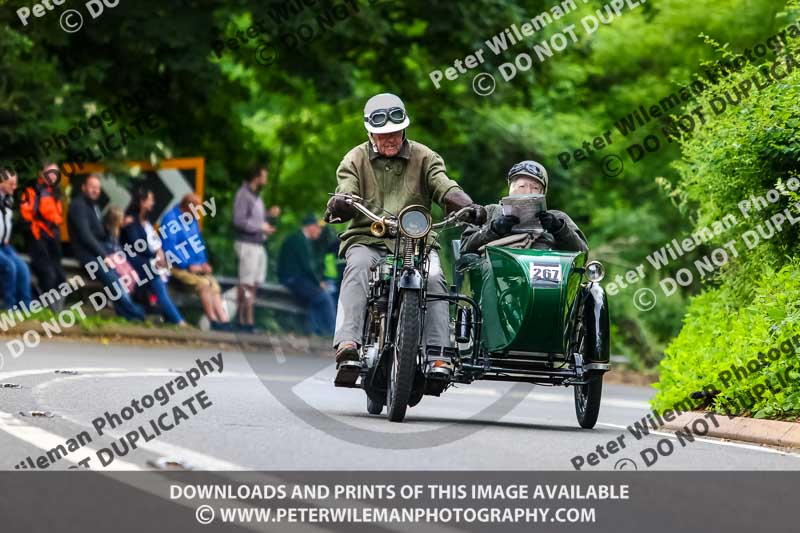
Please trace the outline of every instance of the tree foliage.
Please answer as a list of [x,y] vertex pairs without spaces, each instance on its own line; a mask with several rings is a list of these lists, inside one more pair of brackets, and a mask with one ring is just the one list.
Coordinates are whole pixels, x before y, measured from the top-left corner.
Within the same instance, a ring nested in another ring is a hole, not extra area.
[[[13,12],[26,2],[7,1],[0,15],[0,49],[4,59],[0,72],[0,161],[12,160],[32,141],[65,128],[124,95],[161,80],[169,91],[147,104],[165,126],[121,153],[116,161],[202,155],[207,159],[208,190],[224,209],[207,231],[217,267],[231,273],[229,203],[245,169],[257,160],[271,159],[271,180],[266,200],[286,207],[285,229],[306,210],[321,211],[335,185],[335,168],[347,149],[365,140],[361,110],[366,99],[377,92],[394,91],[405,99],[413,122],[408,134],[443,155],[451,173],[477,201],[494,202],[504,193],[506,170],[520,158],[538,159],[550,169],[552,186],[548,204],[568,212],[588,236],[594,257],[606,263],[612,277],[644,261],[645,256],[692,226],[686,216],[702,198],[687,179],[680,189],[691,201],[681,205],[656,182],[659,176],[674,184],[684,174],[670,163],[681,156],[676,142],[634,164],[625,156],[625,148],[663,125],[655,121],[624,139],[614,127],[615,121],[643,105],[649,105],[690,81],[701,60],[717,57],[701,33],[738,51],[766,38],[778,29],[783,2],[764,0],[668,0],[644,3],[589,35],[579,30],[579,41],[506,83],[497,68],[521,52],[532,53],[531,44],[550,37],[599,9],[603,1],[575,2],[577,10],[549,24],[530,39],[495,57],[483,43],[512,24],[519,25],[555,5],[552,0],[481,0],[472,2],[351,0],[350,15],[324,28],[315,19],[344,1],[321,0],[278,23],[276,13],[291,2],[185,0],[170,3],[144,0],[123,3],[86,22],[80,33],[66,34],[58,28],[58,11],[22,27]],[[665,301],[650,313],[639,313],[631,303],[632,290],[611,300],[616,351],[650,364],[658,360],[663,345],[678,332],[684,308],[682,296]],[[277,48],[277,61],[265,67],[256,56],[261,45],[255,38],[217,55],[214,41],[231,38],[260,20],[269,32],[263,39]],[[428,72],[445,68],[481,47],[486,50],[486,63],[436,90]],[[558,156],[607,131],[612,131],[613,145],[566,169],[559,167]],[[494,73],[499,85],[493,95],[484,98],[472,92],[472,76],[483,71]],[[604,176],[601,161],[606,154],[619,154],[627,165],[619,177]],[[309,43],[286,44],[304,23],[317,30]],[[655,286],[656,279],[647,279],[641,286]]]
[[[670,344],[660,365],[661,379],[655,405],[661,409],[710,383],[722,392],[712,404],[715,409],[749,413],[759,417],[787,417],[800,415],[800,390],[798,384],[800,333],[800,186],[800,129],[800,46],[795,41],[776,59],[778,75],[788,74],[715,118],[704,130],[682,143],[683,157],[675,166],[681,174],[674,190],[686,207],[696,213],[697,226],[702,227],[727,214],[734,214],[739,222],[731,233],[713,243],[719,245],[734,238],[741,253],[708,281],[704,292],[691,301],[680,335]],[[734,365],[740,366],[793,337],[792,349],[782,353],[782,357],[727,383],[719,374]],[[736,100],[734,91],[746,80],[758,75],[760,69],[751,64],[738,75],[722,81],[707,94],[707,99]],[[788,377],[788,384],[731,407],[731,403],[753,391],[755,387],[774,383],[777,375]],[[782,18],[786,23],[797,20],[795,11]],[[773,201],[765,199],[769,190],[779,192],[771,195]],[[788,218],[782,225],[776,215]]]

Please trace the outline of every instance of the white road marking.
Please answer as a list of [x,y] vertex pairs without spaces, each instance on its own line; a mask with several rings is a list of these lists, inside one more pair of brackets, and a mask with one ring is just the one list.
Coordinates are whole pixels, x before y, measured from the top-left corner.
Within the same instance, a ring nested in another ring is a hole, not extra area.
[[121,368],[114,368],[104,367],[100,368],[96,367],[88,367],[72,368],[67,366],[67,367],[40,369],[32,369],[7,372],[0,372],[0,380],[5,380],[25,376],[45,374],[53,374],[58,370],[70,370],[84,373],[124,371],[127,369]]
[[[136,442],[137,449],[143,449],[158,455],[169,457],[175,457],[185,460],[193,467],[201,470],[222,471],[247,470],[247,468],[237,464],[219,459],[169,442],[161,437],[150,442]],[[34,393],[45,389],[56,383],[69,380],[141,377],[173,377],[177,375],[164,369],[154,369],[154,372],[114,372],[69,376],[62,376],[49,380],[34,387]],[[93,429],[92,423],[65,415],[59,415],[64,419],[82,427]],[[119,439],[125,435],[126,431],[104,430],[104,434],[114,439]],[[225,375],[211,374],[203,377],[203,379],[213,376],[218,377],[254,377],[251,375],[230,373]],[[130,426],[135,426],[132,418]]]
[[[183,458],[199,468],[209,470],[246,470],[245,467],[219,459],[161,440],[139,445],[139,447],[160,455],[174,456]],[[36,427],[22,423],[12,415],[0,412],[0,429],[46,451],[67,441],[59,436]],[[68,379],[78,379],[112,377],[172,376],[177,374],[166,369],[147,369],[153,372],[128,372],[120,368],[69,368],[84,373],[74,376],[64,375],[39,385],[35,388],[45,388],[52,382]],[[761,446],[697,437],[695,441],[799,458],[800,454],[792,453]],[[569,396],[547,393],[532,392],[526,395],[532,400],[553,403],[570,403],[574,400]],[[602,405],[636,409],[649,409],[649,404],[641,401],[603,398]],[[483,396],[500,396],[503,392],[495,390],[476,387],[452,389],[447,393],[468,394]],[[0,373],[0,380],[23,376],[55,373],[55,368]],[[298,384],[303,384],[307,382],[328,383],[330,379],[320,378],[336,366],[332,365]],[[225,373],[225,375],[210,374],[204,377],[256,377],[252,374],[240,373],[233,374]],[[125,465],[120,470],[127,469],[142,470],[137,466],[117,459],[113,464]],[[293,376],[278,375],[266,377],[282,381],[294,381]],[[676,439],[674,434],[651,430],[650,434]],[[626,430],[627,426],[603,423],[597,425],[618,429]],[[83,427],[85,423],[69,417],[64,418]],[[111,436],[121,436],[121,433],[105,432]],[[81,448],[94,453],[89,447]],[[19,422],[11,424],[11,420]]]
[[[764,447],[697,437],[695,441],[724,446],[730,446],[748,450],[789,456],[800,458],[800,455]],[[453,387],[443,394],[454,394],[494,397],[500,397],[505,391],[480,387]],[[649,411],[650,407],[649,403],[645,401],[629,400],[603,397],[601,401],[601,407],[608,406]],[[574,403],[573,396],[531,391],[525,395],[531,400],[552,403]],[[327,367],[297,385],[309,385],[313,382],[330,382],[335,365]],[[626,430],[626,426],[602,423],[598,423],[598,425]],[[675,434],[651,431],[652,434],[675,438]],[[512,421],[518,419],[527,423],[531,421],[507,415],[502,419]]]
[[[443,395],[457,395],[491,397],[498,398],[506,394],[506,390],[499,390],[478,385],[469,385],[467,386],[454,386],[447,390]],[[537,392],[532,388],[530,392],[521,393],[514,393],[513,397],[522,397],[537,401],[552,403],[567,403],[572,404],[574,400],[572,395]],[[330,386],[335,374],[335,363],[322,369],[315,374],[303,379],[296,384],[298,388],[312,384]],[[641,410],[650,410],[649,402],[642,401],[603,397],[601,401],[601,406],[605,406]],[[292,381],[291,376],[266,376],[260,378],[275,381]]]
[[[137,449],[142,449],[161,456],[172,458],[179,458],[186,461],[189,465],[195,469],[207,471],[229,471],[248,470],[252,469],[207,455],[185,447],[170,443],[160,437],[150,442],[136,442]],[[105,429],[103,434],[115,439],[122,438],[126,432]],[[64,419],[83,427],[92,428],[91,424],[71,417],[61,415]],[[116,458],[113,464],[117,464]]]
[[[523,395],[529,399],[536,401],[551,403],[573,403],[575,399],[570,395],[536,392],[530,392]],[[606,406],[633,409],[641,409],[648,410],[650,406],[648,402],[644,401],[629,400],[603,397],[601,401],[601,406]],[[504,393],[495,389],[477,388],[452,388],[443,394],[453,394],[483,396],[499,397]]]
[[[38,427],[29,425],[22,420],[9,413],[0,412],[0,430],[1,430],[18,439],[28,443],[46,452],[60,446],[64,446],[68,439]],[[87,445],[81,447],[73,452],[68,452],[62,459],[76,465],[87,456],[95,455],[98,451]],[[138,471],[143,469],[132,463],[118,459],[114,461],[115,470]]]
[[[137,443],[137,447],[162,455],[184,458],[191,465],[202,470],[237,471],[248,470],[244,467],[209,456],[159,439],[148,443]],[[67,441],[58,435],[30,426],[26,426],[22,421],[10,414],[0,412],[0,429],[45,451]],[[116,458],[113,464],[124,468],[106,468],[101,471],[117,480],[167,500],[194,510],[202,501],[196,500],[171,499],[167,489],[170,485],[185,484],[172,482],[159,478],[156,483],[161,486],[156,487],[151,478],[141,479],[120,478],[112,475],[114,470],[146,470]],[[175,374],[162,369],[157,369],[153,372],[122,372],[115,368],[113,372],[102,373],[102,369],[81,369],[88,374],[70,376],[66,375],[57,377],[35,386],[33,390],[42,390],[57,382],[91,378],[146,377],[171,376]],[[298,524],[281,524],[282,530],[303,531],[317,533],[329,530],[314,525]],[[252,506],[238,500],[221,501],[207,501],[217,507],[236,507],[247,508]],[[384,529],[401,532],[410,532],[416,530],[415,524],[383,524]],[[270,531],[272,526],[255,522],[236,524],[247,529],[258,531]],[[454,533],[458,531],[445,525],[435,525],[433,531],[444,533]],[[83,427],[92,427],[91,425],[71,417],[60,415],[64,419]],[[366,508],[370,506],[357,501],[347,502],[347,507]],[[275,484],[284,482],[281,479],[269,475],[260,477]],[[104,434],[115,439],[123,436],[123,432],[105,431]],[[29,371],[29,374],[50,374],[51,370]],[[96,453],[95,449],[85,446],[79,449],[87,453]],[[245,477],[240,481],[252,483],[252,477]],[[64,459],[77,464],[77,461],[65,455]],[[252,374],[242,374],[238,377],[244,376],[254,378]],[[300,500],[310,505],[317,502]],[[238,479],[235,473],[230,479]],[[25,375],[22,371],[16,375]],[[224,377],[233,377],[226,373]],[[331,507],[340,507],[338,503]]]
[[[203,470],[246,470],[245,467],[167,442],[161,439],[147,443],[138,442],[137,447],[162,456],[179,457],[186,460],[192,465]],[[0,412],[0,430],[31,444],[45,451],[64,444],[67,439],[37,427],[28,425],[13,415]],[[77,375],[60,375],[34,387],[34,392],[43,390],[56,383],[68,380],[93,379],[124,377],[168,377],[178,375],[165,369],[156,369],[152,372],[127,372],[121,368],[83,368],[69,368],[82,373]],[[0,373],[0,380],[31,375],[54,374],[56,369],[37,369]],[[143,468],[115,457],[113,464],[116,468],[106,468],[105,471],[118,470],[143,470]],[[78,459],[70,460],[68,455],[63,458],[75,463],[88,455],[97,453],[95,449],[85,446],[80,449],[85,452]],[[226,375],[210,374],[204,377],[244,377],[253,378],[253,374],[237,373],[225,373]],[[64,419],[82,427],[93,428],[90,424],[72,417],[60,415]],[[104,434],[116,439],[124,436],[124,432],[105,431]]]

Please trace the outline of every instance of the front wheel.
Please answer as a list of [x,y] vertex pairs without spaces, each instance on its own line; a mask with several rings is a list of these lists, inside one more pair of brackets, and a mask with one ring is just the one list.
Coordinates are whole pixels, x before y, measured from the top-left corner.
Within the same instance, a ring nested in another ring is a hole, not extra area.
[[367,410],[369,414],[374,415],[380,415],[384,407],[384,403],[382,402],[372,400],[368,395],[367,397]]
[[402,422],[405,416],[413,387],[417,361],[417,355],[420,339],[420,325],[419,292],[411,290],[402,291],[398,317],[395,344],[392,356],[389,360],[389,376],[386,401],[387,413],[389,420],[395,422]]
[[592,429],[595,425],[599,414],[602,392],[602,385],[603,375],[601,374],[585,385],[575,385],[574,390],[576,415],[580,426],[585,429]]

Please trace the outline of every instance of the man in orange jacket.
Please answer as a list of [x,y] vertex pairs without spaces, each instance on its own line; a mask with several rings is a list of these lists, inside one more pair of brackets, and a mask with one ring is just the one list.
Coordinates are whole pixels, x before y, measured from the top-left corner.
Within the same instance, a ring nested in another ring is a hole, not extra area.
[[[63,220],[59,168],[55,163],[47,163],[43,167],[35,184],[27,188],[22,196],[20,207],[22,217],[29,224],[31,233],[29,251],[32,269],[37,277],[40,292],[44,293],[56,288],[65,281],[65,276],[61,263],[62,262],[60,226]],[[62,308],[64,303],[58,300],[57,307]]]

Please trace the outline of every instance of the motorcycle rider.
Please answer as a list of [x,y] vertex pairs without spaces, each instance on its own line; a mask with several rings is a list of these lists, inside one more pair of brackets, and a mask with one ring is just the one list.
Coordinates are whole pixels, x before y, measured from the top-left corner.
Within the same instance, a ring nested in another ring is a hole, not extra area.
[[[404,103],[397,95],[385,93],[370,97],[364,108],[364,121],[369,140],[355,147],[345,155],[337,170],[337,194],[354,194],[362,198],[372,212],[398,214],[403,208],[415,204],[430,208],[432,202],[439,204],[449,213],[469,206],[467,222],[481,224],[485,219],[485,210],[468,196],[457,183],[449,178],[442,158],[428,147],[405,137],[410,122]],[[370,267],[381,261],[394,246],[391,237],[374,237],[370,231],[371,220],[340,197],[334,196],[328,203],[325,218],[327,222],[351,222],[341,236],[340,255],[347,260],[341,286],[333,345],[336,350],[337,366],[346,361],[359,361],[358,344],[361,339],[366,310]],[[428,345],[449,346],[449,319],[447,302],[429,302],[424,336]],[[431,251],[427,290],[433,293],[446,293],[446,287],[437,252]]]
[[[531,235],[525,242],[524,247],[546,251],[551,249],[569,251],[588,252],[587,240],[582,232],[570,217],[564,211],[548,210],[537,214],[544,232],[535,236]],[[479,253],[483,247],[510,236],[515,225],[519,224],[520,220],[517,216],[504,214],[500,203],[486,206],[488,220],[482,227],[470,226],[462,234],[460,249],[462,254],[471,253]],[[548,174],[544,166],[535,161],[527,160],[515,164],[508,173],[509,195],[542,194],[546,195],[549,181]]]

